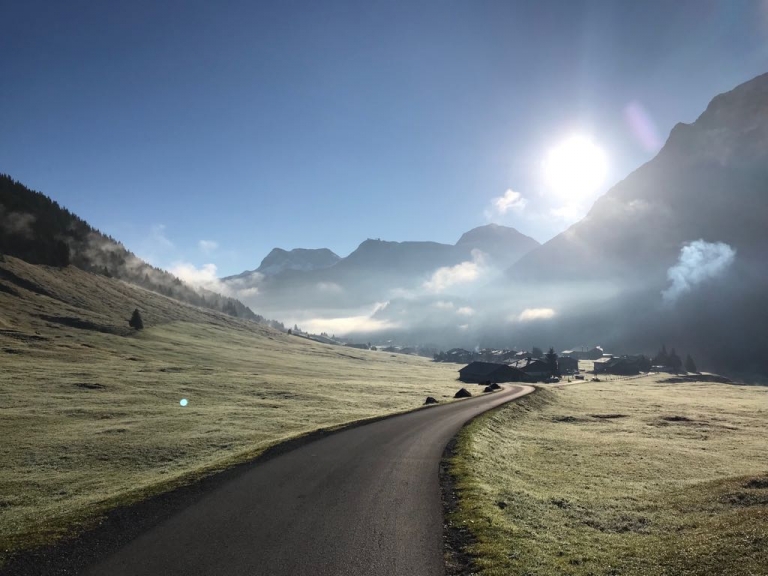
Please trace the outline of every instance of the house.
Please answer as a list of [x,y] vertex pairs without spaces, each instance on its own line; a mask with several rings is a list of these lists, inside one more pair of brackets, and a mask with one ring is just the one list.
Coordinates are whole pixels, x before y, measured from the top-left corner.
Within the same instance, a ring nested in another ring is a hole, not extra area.
[[644,356],[630,356],[626,355],[621,357],[607,357],[594,361],[594,370],[595,374],[633,375],[650,370],[650,361]]
[[606,355],[600,346],[596,346],[589,350],[565,350],[561,352],[560,357],[570,357],[579,360],[597,360]]
[[475,383],[493,383],[518,382],[527,380],[527,374],[516,368],[503,364],[480,362],[476,361],[471,363],[459,370],[459,378],[462,382]]
[[552,367],[543,360],[527,357],[511,363],[511,366],[523,372],[527,375],[529,380],[536,381],[545,379],[555,375],[555,371],[553,371]]
[[558,367],[561,374],[571,374],[579,372],[579,363],[578,359],[571,357],[562,357],[562,356],[558,358]]

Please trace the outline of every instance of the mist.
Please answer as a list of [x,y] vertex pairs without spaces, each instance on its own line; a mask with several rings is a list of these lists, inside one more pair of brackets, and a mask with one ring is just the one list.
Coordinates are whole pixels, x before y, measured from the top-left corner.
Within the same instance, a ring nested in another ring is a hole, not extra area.
[[685,246],[681,249],[678,262],[668,270],[667,276],[672,285],[661,293],[665,303],[672,305],[683,295],[692,290],[698,285],[710,279],[715,278],[724,273],[732,264],[737,252],[730,246],[722,242],[710,243],[703,240],[697,240]]

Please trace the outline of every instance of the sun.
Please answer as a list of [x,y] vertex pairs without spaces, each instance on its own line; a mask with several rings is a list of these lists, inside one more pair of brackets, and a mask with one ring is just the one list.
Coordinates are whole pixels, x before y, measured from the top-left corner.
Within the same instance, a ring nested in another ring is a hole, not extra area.
[[544,174],[547,184],[556,195],[576,201],[597,191],[605,180],[607,175],[608,164],[605,152],[588,137],[583,135],[572,135],[549,150],[543,162]]

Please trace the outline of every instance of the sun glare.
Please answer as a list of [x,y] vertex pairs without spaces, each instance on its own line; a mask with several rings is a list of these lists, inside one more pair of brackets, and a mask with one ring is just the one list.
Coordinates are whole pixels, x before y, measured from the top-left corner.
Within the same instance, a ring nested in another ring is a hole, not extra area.
[[603,150],[588,137],[580,135],[575,135],[568,138],[549,150],[543,163],[544,173],[548,185],[553,192],[561,196],[576,199],[595,192],[605,180],[607,173],[607,157]]

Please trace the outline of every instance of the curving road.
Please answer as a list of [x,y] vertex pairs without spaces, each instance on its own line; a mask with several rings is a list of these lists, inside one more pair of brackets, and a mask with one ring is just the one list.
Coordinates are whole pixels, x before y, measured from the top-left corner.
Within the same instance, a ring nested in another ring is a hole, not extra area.
[[[119,576],[189,576],[234,575],[265,576],[382,575],[435,576],[444,574],[442,508],[438,475],[439,464],[444,448],[465,422],[483,412],[532,391],[528,386],[511,386],[499,392],[397,416],[334,434],[266,461],[218,487],[210,493],[133,540],[102,561],[90,567],[84,574]],[[472,385],[473,394],[482,388]]]

